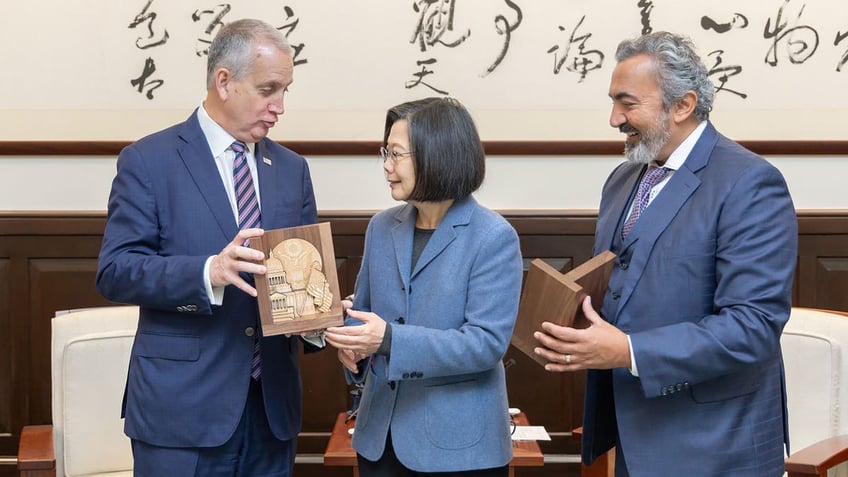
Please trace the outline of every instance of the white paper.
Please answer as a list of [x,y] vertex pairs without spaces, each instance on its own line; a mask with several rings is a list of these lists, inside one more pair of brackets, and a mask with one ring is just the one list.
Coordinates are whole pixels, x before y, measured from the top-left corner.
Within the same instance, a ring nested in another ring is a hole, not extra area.
[[515,431],[512,435],[512,440],[539,440],[550,441],[551,439],[543,426],[516,426]]

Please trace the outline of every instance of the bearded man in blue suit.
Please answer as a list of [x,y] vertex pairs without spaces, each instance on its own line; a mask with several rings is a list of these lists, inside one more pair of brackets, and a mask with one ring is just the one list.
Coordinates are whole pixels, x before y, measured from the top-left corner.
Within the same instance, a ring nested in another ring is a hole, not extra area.
[[784,447],[788,448],[784,371],[779,339],[790,312],[792,285],[797,252],[797,219],[786,184],[776,167],[718,133],[708,119],[715,92],[705,67],[688,39],[661,31],[619,44],[609,92],[613,105],[609,124],[626,134],[626,161],[612,172],[604,186],[599,212],[594,253],[610,249],[619,256],[598,314],[588,299],[582,306],[592,325],[582,331],[545,322],[536,336],[541,346],[535,351],[550,361],[545,367],[552,372],[588,369],[584,411],[583,462],[588,464],[614,446],[616,476],[778,476],[783,474]]
[[309,172],[305,159],[265,137],[284,110],[284,95],[293,78],[293,51],[277,29],[259,20],[241,20],[225,25],[211,44],[208,58],[206,99],[188,120],[133,143],[121,152],[108,206],[108,217],[99,262],[96,287],[109,300],[140,305],[139,323],[131,357],[124,403],[125,431],[132,441],[135,476],[290,476],[293,467],[296,437],[301,424],[301,386],[298,365],[299,339],[280,336],[262,338],[252,274],[265,272],[263,253],[246,247],[245,242],[269,229],[315,223],[318,216]]

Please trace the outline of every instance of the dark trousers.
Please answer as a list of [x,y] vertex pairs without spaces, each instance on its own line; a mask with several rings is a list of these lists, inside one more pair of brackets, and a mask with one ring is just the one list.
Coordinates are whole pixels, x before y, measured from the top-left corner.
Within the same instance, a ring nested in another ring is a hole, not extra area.
[[378,461],[371,461],[357,454],[357,459],[359,474],[362,477],[447,477],[455,476],[468,477],[508,477],[509,465],[501,467],[477,470],[454,472],[417,472],[409,469],[399,462],[394,451],[391,440],[390,433],[387,438],[384,453]]
[[132,440],[135,477],[159,477],[163,476],[186,477],[291,477],[296,450],[296,440],[281,441],[276,438],[271,431],[266,417],[260,382],[251,380],[247,401],[240,422],[231,438],[221,446],[209,448],[178,448],[160,447],[136,440]]

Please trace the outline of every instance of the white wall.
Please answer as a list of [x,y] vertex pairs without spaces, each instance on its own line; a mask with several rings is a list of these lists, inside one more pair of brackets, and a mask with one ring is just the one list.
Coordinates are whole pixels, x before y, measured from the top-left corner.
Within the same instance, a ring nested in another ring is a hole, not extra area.
[[[607,174],[622,159],[614,156],[572,156],[564,157],[542,156],[515,157],[511,156],[490,156],[487,163],[487,178],[477,196],[481,202],[496,210],[525,209],[597,209],[600,189]],[[0,157],[0,211],[105,211],[112,178],[115,172],[115,158],[99,157]],[[309,158],[319,210],[357,211],[382,209],[394,204],[384,183],[379,158],[375,157],[350,157],[318,156]],[[845,179],[848,175],[848,157],[816,156],[774,156],[769,159],[786,175],[797,209],[848,209]]]

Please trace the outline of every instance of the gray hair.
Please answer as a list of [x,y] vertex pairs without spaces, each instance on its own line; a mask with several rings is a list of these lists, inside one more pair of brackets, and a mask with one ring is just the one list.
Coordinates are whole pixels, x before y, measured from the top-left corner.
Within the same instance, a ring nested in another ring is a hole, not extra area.
[[656,65],[657,77],[661,88],[664,108],[668,112],[673,103],[683,98],[688,91],[693,91],[697,97],[697,103],[693,115],[700,120],[708,120],[715,96],[715,88],[708,76],[708,70],[695,50],[693,42],[687,37],[667,32],[655,32],[640,37],[620,42],[616,52],[616,61],[621,61],[637,55],[647,55],[654,59]]
[[266,42],[276,47],[289,55],[293,54],[291,46],[279,30],[264,21],[253,19],[240,19],[223,26],[213,40],[209,49],[207,64],[207,89],[214,86],[214,72],[221,67],[226,68],[232,75],[235,80],[241,79],[251,71],[255,57],[253,53],[253,47],[256,42]]

